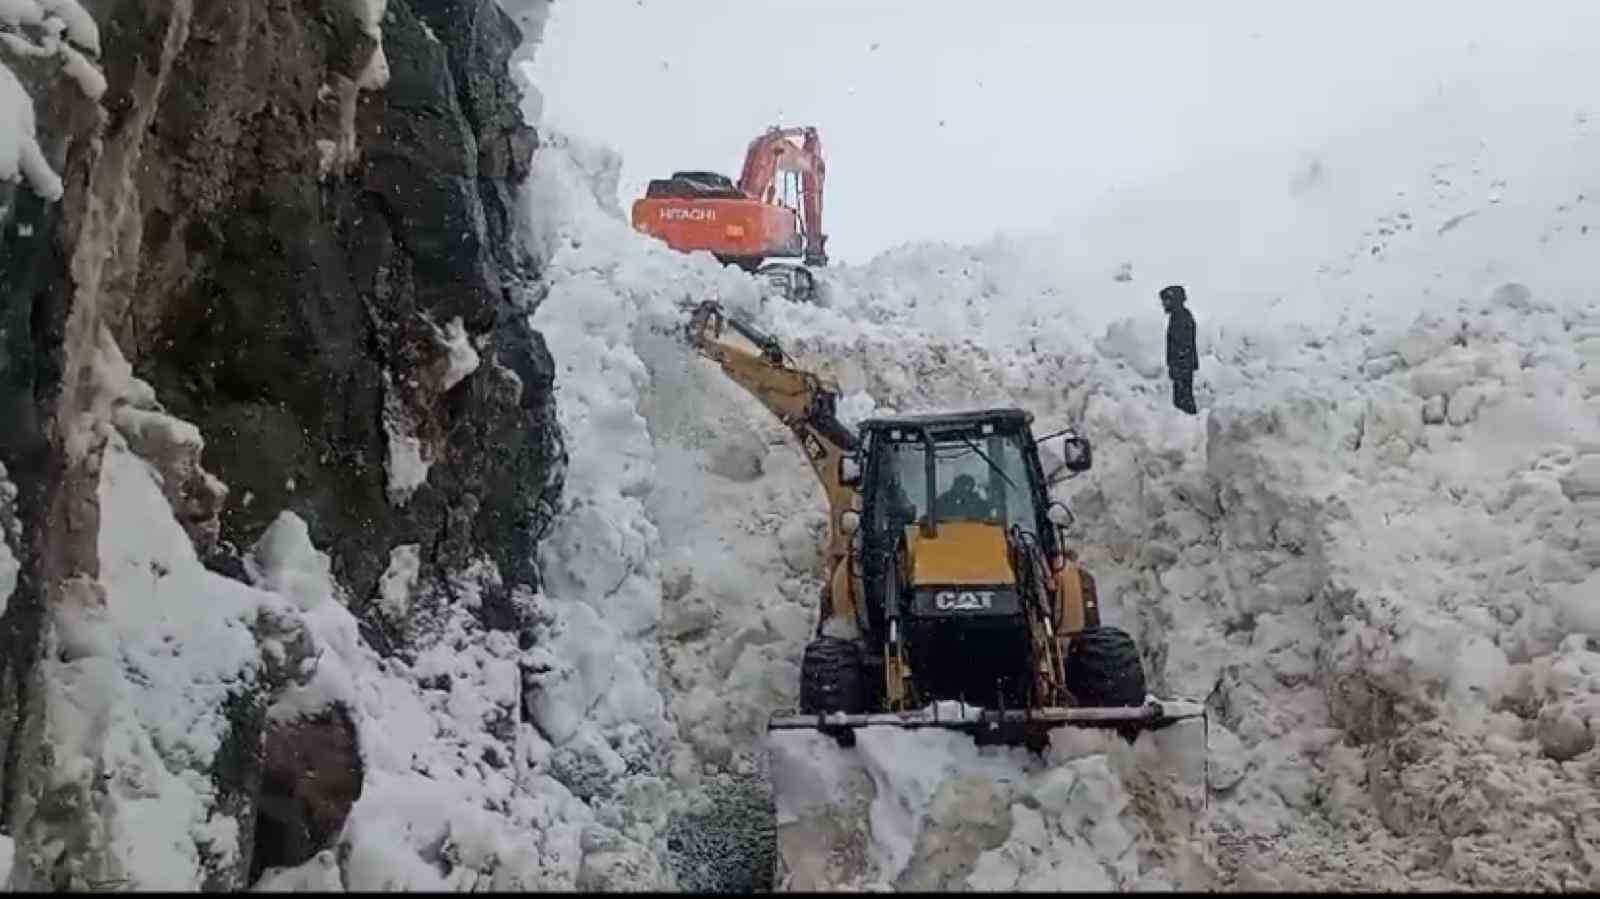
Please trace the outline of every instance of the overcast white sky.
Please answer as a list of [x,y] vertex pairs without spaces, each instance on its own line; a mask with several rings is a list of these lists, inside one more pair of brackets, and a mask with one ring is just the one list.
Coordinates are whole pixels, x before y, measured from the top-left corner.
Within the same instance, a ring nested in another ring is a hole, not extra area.
[[556,0],[534,72],[551,126],[613,147],[625,157],[620,199],[625,209],[649,179],[682,169],[715,169],[736,178],[747,141],[770,124],[815,124],[821,131],[828,167],[824,223],[833,260],[858,263],[897,243],[922,240],[979,241],[999,231],[1040,227],[1120,183],[1135,183],[1241,147],[1306,144],[1385,108],[1401,109],[1434,89],[1475,52],[1514,50],[1516,59],[1537,67],[1540,47],[1583,43],[1600,52],[1600,0],[1192,0],[986,0]]

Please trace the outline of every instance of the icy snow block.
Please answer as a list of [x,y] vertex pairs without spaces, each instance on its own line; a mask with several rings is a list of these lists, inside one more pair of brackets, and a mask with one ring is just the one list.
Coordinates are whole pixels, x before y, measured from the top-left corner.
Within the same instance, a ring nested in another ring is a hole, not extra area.
[[1450,398],[1447,403],[1447,420],[1451,425],[1460,426],[1472,422],[1476,417],[1486,398],[1485,392],[1479,387],[1469,385],[1459,388]]
[[1052,770],[1046,775],[1038,788],[1034,790],[1034,797],[1046,812],[1059,816],[1067,808],[1074,787],[1078,779],[1076,771],[1069,765]]
[[1120,814],[1130,799],[1123,789],[1119,778],[1111,769],[1105,756],[1097,755],[1075,760],[1068,765],[1078,776],[1078,782],[1068,796],[1066,805],[1062,812],[1063,825],[1069,820],[1095,822]]
[[1600,571],[1592,571],[1580,581],[1553,589],[1553,603],[1566,632],[1600,638]]
[[1563,493],[1570,501],[1577,501],[1581,499],[1600,499],[1600,454],[1586,454],[1579,457],[1569,470],[1562,475],[1559,480]]
[[710,472],[718,476],[737,483],[749,483],[759,479],[764,474],[764,461],[769,448],[754,432],[736,432],[714,447],[708,455]]
[[1435,395],[1428,398],[1422,408],[1422,419],[1424,424],[1432,425],[1443,424],[1447,419],[1447,407],[1446,398],[1442,395]]
[[1362,373],[1369,379],[1379,379],[1397,370],[1404,368],[1406,364],[1404,358],[1398,353],[1387,353],[1376,357],[1368,359],[1361,366]]
[[1418,397],[1430,397],[1436,395],[1448,395],[1471,382],[1476,375],[1476,363],[1473,355],[1457,347],[1452,353],[1431,360],[1411,373],[1412,390]]
[[778,534],[780,551],[786,565],[796,574],[820,577],[823,573],[823,553],[821,539],[815,532],[816,521],[811,515],[800,515],[789,518],[781,527]]
[[1593,748],[1596,740],[1584,722],[1563,705],[1549,705],[1542,710],[1536,723],[1536,736],[1545,756],[1559,762],[1567,761]]

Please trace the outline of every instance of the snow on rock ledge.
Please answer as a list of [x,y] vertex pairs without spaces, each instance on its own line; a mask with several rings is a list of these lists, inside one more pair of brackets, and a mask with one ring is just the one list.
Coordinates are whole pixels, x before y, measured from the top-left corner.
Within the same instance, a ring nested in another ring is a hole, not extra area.
[[[189,538],[175,520],[153,470],[113,432],[102,457],[99,492],[101,577],[64,584],[62,600],[52,608],[54,631],[39,673],[47,712],[44,737],[54,766],[43,774],[53,791],[36,811],[19,849],[31,877],[77,888],[99,882],[125,882],[144,889],[194,890],[238,865],[240,824],[223,807],[228,800],[210,780],[225,744],[236,737],[227,704],[256,689],[259,671],[253,626],[272,598],[202,568]],[[66,813],[68,796],[89,813]]]
[[[12,0],[0,6],[0,45],[19,58],[59,59],[60,73],[76,82],[85,98],[97,102],[106,91],[106,80],[96,61],[101,51],[99,29],[93,18],[74,0]],[[0,61],[0,129],[0,181],[25,180],[33,190],[48,200],[58,200],[63,194],[63,182],[50,166],[36,138],[34,102],[8,65]]]
[[520,718],[524,656],[511,633],[485,632],[467,608],[458,608],[426,650],[412,660],[384,659],[365,644],[323,554],[311,544],[305,521],[284,512],[262,537],[247,562],[255,588],[215,575],[200,565],[189,537],[173,518],[155,471],[112,432],[101,464],[101,578],[77,583],[55,611],[54,644],[42,665],[53,768],[40,774],[54,785],[18,846],[22,885],[120,883],[134,889],[198,889],[209,883],[238,883],[243,856],[240,796],[228,792],[240,773],[228,767],[244,733],[235,703],[256,695],[276,696],[265,717],[270,729],[336,711],[353,721],[363,769],[355,802],[332,847],[295,868],[263,871],[262,884],[342,882],[347,889],[562,890],[579,884],[586,858],[583,838],[596,824],[593,811],[550,775],[548,744]]

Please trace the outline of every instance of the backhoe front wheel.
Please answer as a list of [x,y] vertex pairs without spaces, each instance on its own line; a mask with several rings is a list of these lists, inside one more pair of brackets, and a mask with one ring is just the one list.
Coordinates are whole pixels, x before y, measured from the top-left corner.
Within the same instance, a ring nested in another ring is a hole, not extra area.
[[[1135,707],[1143,705],[1147,696],[1146,681],[1137,647],[1132,638],[1119,628],[1098,627],[1084,630],[1072,638],[1063,667],[1064,684],[1080,706],[1092,707]],[[1136,741],[1140,729],[1138,725],[1127,724],[1114,728],[1130,744]]]
[[[811,641],[805,649],[801,666],[800,712],[809,714],[839,712],[858,714],[865,711],[866,691],[863,651],[860,642],[824,636]],[[825,730],[844,747],[855,744],[854,731],[848,728]]]
[[1114,627],[1098,627],[1084,630],[1071,638],[1063,673],[1065,685],[1079,705],[1093,707],[1143,706],[1147,695],[1145,676],[1136,644],[1126,632]]

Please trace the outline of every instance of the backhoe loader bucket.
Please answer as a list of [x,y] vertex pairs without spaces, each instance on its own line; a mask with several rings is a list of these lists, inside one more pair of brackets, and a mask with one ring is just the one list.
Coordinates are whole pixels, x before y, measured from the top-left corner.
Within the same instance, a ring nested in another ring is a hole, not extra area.
[[860,727],[885,726],[912,729],[936,728],[970,733],[980,745],[1025,745],[1040,747],[1048,742],[1048,731],[1064,726],[1115,729],[1125,734],[1161,730],[1183,721],[1208,718],[1203,703],[1179,700],[1151,700],[1142,706],[1116,707],[1049,707],[1037,709],[1001,710],[964,707],[954,713],[940,712],[938,703],[926,710],[853,714],[847,713],[802,713],[787,709],[770,715],[767,732],[809,730],[847,737]]

